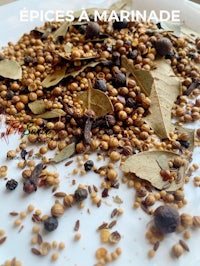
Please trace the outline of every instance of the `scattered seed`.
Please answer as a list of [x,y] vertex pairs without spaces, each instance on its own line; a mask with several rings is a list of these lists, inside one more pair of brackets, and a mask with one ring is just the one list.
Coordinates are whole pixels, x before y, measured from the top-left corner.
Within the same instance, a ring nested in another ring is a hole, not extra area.
[[183,248],[185,250],[189,252],[190,250],[189,251],[189,246],[187,244],[184,240],[181,239],[180,238],[179,243]]
[[46,256],[48,253],[49,255],[49,253],[51,249],[51,244],[48,242],[42,242],[39,247],[39,250],[42,256]]
[[31,251],[33,254],[38,256],[42,254],[41,253],[39,250],[35,248],[31,248]]
[[80,240],[81,236],[81,234],[80,233],[76,233],[74,236],[74,240],[76,241]]
[[24,228],[24,225],[21,225],[18,231],[19,234]]
[[6,241],[7,237],[5,236],[1,238],[0,239],[0,245],[4,243]]
[[107,228],[103,229],[100,231],[100,236],[102,244],[103,243],[108,243],[109,242],[110,234],[111,234],[109,229],[105,229]]
[[158,240],[154,245],[153,248],[154,251],[157,251],[159,247],[160,243]]
[[40,229],[39,228],[38,226],[33,226],[32,229],[32,233],[34,233],[38,234]]
[[100,199],[97,203],[97,204],[98,209],[101,205],[102,201]]
[[38,245],[42,244],[43,240],[41,234],[38,233],[37,236],[37,241]]
[[97,230],[101,230],[107,228],[108,224],[108,223],[105,222],[101,224],[97,229]]
[[58,253],[54,253],[54,255],[53,253],[51,257],[52,261],[56,261],[59,257],[59,254]]
[[73,163],[73,160],[71,160],[67,162],[66,161],[65,166],[68,166]]
[[176,257],[178,258],[179,257],[183,254],[183,249],[182,245],[178,244],[175,244],[172,248],[172,254]]
[[56,192],[54,195],[55,197],[62,198],[66,196],[66,193],[64,192]]
[[80,227],[80,220],[77,220],[74,227],[74,231],[78,231]]
[[118,214],[118,209],[116,208],[112,210],[114,211],[111,212],[111,218],[112,218]]
[[101,247],[97,249],[95,255],[98,260],[102,258],[105,258],[106,254],[107,256],[108,251],[105,247]]
[[149,258],[153,258],[155,255],[155,251],[156,250],[153,249],[149,250],[148,255]]
[[60,249],[58,250],[63,250],[65,247],[65,243],[64,242],[60,242],[58,248]]
[[12,216],[16,216],[20,213],[16,212],[13,211],[13,212],[8,213]]
[[109,242],[113,244],[117,244],[121,239],[121,236],[118,231],[115,231],[111,233],[109,237]]
[[112,220],[108,226],[109,229],[113,228],[117,223],[117,220],[113,220],[113,222]]
[[1,229],[0,230],[0,236],[6,235],[5,234],[5,230]]
[[108,188],[104,188],[102,192],[102,198],[108,197],[109,196],[108,192]]

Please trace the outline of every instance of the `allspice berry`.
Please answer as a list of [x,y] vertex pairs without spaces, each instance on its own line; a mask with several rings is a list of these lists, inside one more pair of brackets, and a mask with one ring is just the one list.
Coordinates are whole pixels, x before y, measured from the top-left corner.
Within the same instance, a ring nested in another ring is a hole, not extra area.
[[91,38],[99,36],[100,31],[100,27],[98,23],[94,22],[89,22],[86,28],[86,38]]
[[180,223],[180,217],[178,212],[174,207],[166,205],[167,206],[163,205],[165,206],[160,206],[155,210],[154,215],[154,223],[157,230],[162,233],[170,233],[175,232],[177,228]]
[[159,39],[158,39],[155,44],[155,46],[156,50],[159,55],[164,56],[168,55],[170,52],[172,47],[172,43],[171,43],[170,39],[166,38],[167,37],[163,37]]

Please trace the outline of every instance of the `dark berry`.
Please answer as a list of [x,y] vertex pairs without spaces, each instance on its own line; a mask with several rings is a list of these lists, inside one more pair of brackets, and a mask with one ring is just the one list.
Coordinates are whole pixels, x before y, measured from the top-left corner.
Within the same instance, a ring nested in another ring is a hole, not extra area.
[[84,163],[84,167],[86,171],[90,171],[93,167],[94,166],[94,162],[91,160],[89,160]]
[[75,191],[74,196],[75,200],[78,202],[80,202],[87,198],[88,194],[87,190],[83,188],[79,188]]
[[162,233],[170,233],[175,232],[180,222],[180,217],[178,211],[174,207],[165,205],[167,206],[160,206],[155,210],[154,215],[154,223],[157,230]]
[[112,53],[112,60],[115,65],[118,66],[120,65],[120,60],[121,56],[119,52],[115,51]]
[[155,44],[155,46],[156,50],[159,55],[164,56],[168,55],[170,52],[172,47],[172,43],[171,43],[170,39],[166,38],[167,37],[163,37],[159,39],[158,39]]
[[130,98],[127,98],[126,102],[126,106],[130,108],[132,108],[136,107],[136,101],[132,98],[128,97]]
[[13,190],[17,187],[18,183],[16,180],[12,179],[8,180],[6,184],[6,188],[9,190]]
[[22,159],[25,160],[26,158],[26,156],[28,152],[24,149],[22,149],[20,154]]
[[138,55],[138,52],[135,50],[131,51],[130,51],[128,55],[129,57],[130,58],[134,60]]
[[125,28],[129,27],[128,26],[128,21],[124,20],[125,21],[116,21],[113,23],[113,27],[115,30],[119,30]]
[[182,146],[187,149],[188,147],[189,149],[190,143],[188,141],[182,140],[178,140],[181,145]]
[[107,91],[107,86],[105,81],[101,79],[97,79],[94,85],[94,88],[102,91],[105,92]]
[[100,27],[98,23],[94,22],[89,22],[86,28],[86,38],[89,38],[98,37],[100,32]]
[[175,55],[173,51],[170,51],[169,54],[168,53],[165,57],[165,59],[172,59],[176,56]]
[[11,90],[7,90],[6,100],[7,98],[7,100],[11,100],[14,95],[14,92]]
[[113,75],[112,81],[115,87],[119,88],[120,87],[126,86],[126,75],[120,71],[116,72],[114,72]]
[[58,226],[58,221],[56,217],[51,217],[47,218],[44,222],[44,228],[48,231],[50,232],[55,230]]
[[81,25],[78,29],[81,34],[85,34],[86,32],[86,25]]

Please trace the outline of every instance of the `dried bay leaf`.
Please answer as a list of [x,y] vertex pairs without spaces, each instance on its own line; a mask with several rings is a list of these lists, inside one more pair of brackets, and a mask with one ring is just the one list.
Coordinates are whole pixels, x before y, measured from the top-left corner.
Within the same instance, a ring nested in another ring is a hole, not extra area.
[[77,99],[82,101],[83,103],[82,105],[85,109],[92,110],[95,112],[96,118],[102,117],[109,113],[113,112],[114,108],[108,96],[103,92],[102,91],[90,88],[86,91],[78,93],[77,98]]
[[53,35],[53,39],[55,43],[59,38],[60,37],[64,37],[66,33],[67,32],[69,27],[71,23],[67,21],[63,22],[65,23],[62,23],[60,27],[51,35]]
[[90,67],[94,67],[102,62],[100,61],[96,61],[98,62],[91,62],[86,64],[77,70],[73,70],[68,72],[66,72],[67,68],[66,66],[62,66],[61,69],[56,70],[51,74],[47,75],[47,76],[42,82],[42,86],[46,88],[57,85],[62,79],[72,76],[70,77],[76,77],[78,75],[87,68]]
[[51,162],[58,163],[66,159],[67,159],[72,156],[75,152],[75,144],[73,141],[72,143],[68,145],[63,149],[56,155],[54,155],[56,156],[49,161]]
[[41,114],[45,112],[46,110],[44,100],[38,100],[34,101],[28,104],[28,106],[34,115],[35,114]]
[[154,81],[150,71],[144,70],[137,70],[135,69],[133,64],[126,56],[122,56],[122,67],[126,68],[128,77],[129,76],[132,75],[137,84],[147,96],[149,96],[151,92],[153,84]]
[[[166,151],[146,151],[130,156],[121,166],[122,171],[126,172],[127,173],[133,173],[138,177],[151,183],[151,185],[160,190],[164,189],[165,185],[166,187],[166,182],[162,180],[162,176],[161,178],[160,173],[161,168],[159,164],[158,164],[160,156],[163,156],[167,162],[177,157],[181,157],[177,154],[172,152]],[[175,191],[183,186],[184,183],[185,171],[186,166],[182,166],[179,170],[179,173],[181,177],[180,181],[177,184],[174,180],[165,190],[168,191]]]
[[162,139],[169,138],[169,133],[174,131],[174,126],[171,121],[171,110],[174,103],[176,99],[180,92],[180,81],[175,75],[170,65],[163,59],[160,59],[156,61],[157,68],[151,71],[152,75],[154,79],[154,85],[152,89],[151,93],[149,97],[151,101],[151,105],[149,110],[150,112],[145,118],[145,122],[149,124],[156,134]]
[[14,60],[5,59],[0,61],[0,76],[11,79],[17,80],[22,78],[22,71],[21,67],[18,62],[17,62]]
[[55,109],[48,111],[45,112],[36,116],[36,117],[46,119],[56,118],[59,117],[64,116],[66,115],[66,111],[65,113],[62,109],[56,109],[55,107]]
[[169,21],[163,21],[159,22],[159,28],[163,29],[165,31],[172,31],[173,35],[177,37],[180,37],[181,33],[181,27],[180,23],[176,23]]
[[52,86],[54,86],[60,82],[65,76],[67,67],[66,66],[62,66],[61,68],[56,70],[51,74],[47,75],[47,77],[42,81],[42,85],[44,88],[48,88]]

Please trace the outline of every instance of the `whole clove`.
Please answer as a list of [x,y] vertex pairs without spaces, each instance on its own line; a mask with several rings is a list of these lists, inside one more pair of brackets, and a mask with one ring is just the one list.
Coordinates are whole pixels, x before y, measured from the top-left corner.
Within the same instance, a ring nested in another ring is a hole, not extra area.
[[84,140],[85,144],[90,144],[91,142],[91,132],[92,126],[94,119],[90,117],[88,117],[85,124],[84,131]]

